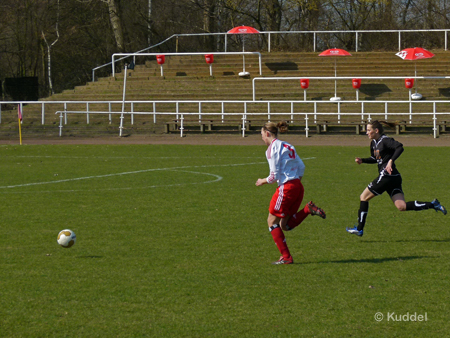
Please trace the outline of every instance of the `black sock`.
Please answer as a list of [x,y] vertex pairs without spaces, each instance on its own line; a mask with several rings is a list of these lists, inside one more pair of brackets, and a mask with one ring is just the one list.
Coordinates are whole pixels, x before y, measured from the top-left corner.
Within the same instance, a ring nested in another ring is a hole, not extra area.
[[364,229],[362,228],[364,228],[367,216],[369,207],[369,203],[366,201],[360,201],[360,208],[358,211],[358,223],[357,230],[359,231]]
[[406,211],[410,211],[412,210],[416,211],[425,210],[432,208],[434,208],[433,204],[430,202],[411,201],[406,203]]

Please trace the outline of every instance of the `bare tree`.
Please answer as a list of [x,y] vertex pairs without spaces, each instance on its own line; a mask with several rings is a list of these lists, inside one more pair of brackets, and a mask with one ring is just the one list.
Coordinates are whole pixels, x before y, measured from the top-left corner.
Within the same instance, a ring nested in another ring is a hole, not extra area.
[[59,31],[58,27],[59,23],[59,9],[60,11],[59,4],[59,0],[57,0],[57,14],[55,28],[56,38],[50,45],[47,41],[44,31],[42,29],[42,37],[47,47],[47,57],[48,61],[47,66],[48,73],[49,93],[51,95],[54,93],[52,80],[51,71],[51,49],[56,43],[59,39]]
[[122,53],[124,50],[124,37],[123,28],[120,10],[120,0],[77,0],[78,2],[85,3],[92,3],[92,1],[100,1],[108,5],[109,17],[111,25],[112,30],[114,35],[117,47]]

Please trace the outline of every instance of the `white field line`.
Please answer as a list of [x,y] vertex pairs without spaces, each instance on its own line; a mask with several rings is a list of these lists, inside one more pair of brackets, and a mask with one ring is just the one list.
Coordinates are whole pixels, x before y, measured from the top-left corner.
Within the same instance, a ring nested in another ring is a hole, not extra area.
[[[231,167],[251,165],[255,165],[266,164],[266,162],[253,162],[255,163],[232,164],[214,165],[192,166],[188,166],[168,168],[163,168],[149,169],[126,172],[110,174],[90,176],[59,180],[42,182],[37,182],[14,185],[0,186],[0,189],[9,189],[32,186],[41,185],[53,184],[77,181],[110,177],[144,173],[155,171],[182,171],[195,174],[199,174],[213,176],[217,178],[211,181],[192,183],[187,183],[167,185],[162,185],[148,186],[144,188],[152,188],[164,186],[164,187],[185,185],[190,184],[203,184],[217,182],[223,179],[221,176],[209,173],[205,173],[189,171],[182,169],[206,168],[221,167]],[[132,189],[130,188],[109,188],[104,190],[128,189]],[[313,157],[309,158],[305,158],[302,160],[316,159]]]

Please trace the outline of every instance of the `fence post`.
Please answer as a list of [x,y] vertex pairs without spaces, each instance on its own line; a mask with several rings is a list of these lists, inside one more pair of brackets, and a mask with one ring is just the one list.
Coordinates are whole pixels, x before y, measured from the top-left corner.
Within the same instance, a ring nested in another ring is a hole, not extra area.
[[412,121],[412,102],[411,93],[411,89],[409,89],[409,122],[411,125]]
[[60,112],[60,118],[59,133],[59,137],[63,136],[62,135],[63,121],[62,123],[63,119],[63,114],[64,113]]
[[112,122],[112,117],[111,110],[112,112],[111,107],[111,102],[109,102],[109,123],[111,126]]
[[306,138],[310,137],[309,136],[309,132],[308,121],[308,114],[305,114],[305,128]]
[[313,51],[316,52],[316,32],[314,32],[313,35]]
[[180,129],[180,137],[183,137],[184,123],[183,125],[184,119],[184,117],[182,113],[181,115],[180,122],[181,120]]
[[341,103],[339,100],[338,105],[338,123],[340,124],[341,107]]
[[45,123],[45,103],[42,103],[41,112],[41,124],[44,125]]
[[361,122],[364,123],[364,102],[361,102]]
[[437,138],[438,136],[438,130],[436,114],[436,102],[433,102],[433,126],[434,138]]
[[67,112],[66,114],[67,110],[67,102],[64,102],[64,113],[65,111],[64,116],[64,124],[67,125]]
[[86,114],[87,124],[89,124],[89,102],[86,102],[86,112],[87,112]]
[[317,101],[314,101],[314,121],[316,124],[317,120]]

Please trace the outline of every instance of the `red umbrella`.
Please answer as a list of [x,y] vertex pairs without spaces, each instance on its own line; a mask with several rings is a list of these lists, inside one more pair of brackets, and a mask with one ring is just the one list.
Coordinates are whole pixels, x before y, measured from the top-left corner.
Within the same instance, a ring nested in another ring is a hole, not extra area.
[[237,26],[227,32],[227,33],[232,34],[255,34],[260,33],[258,30],[252,27],[248,26]]
[[[335,56],[333,57],[342,56],[350,56],[352,55],[348,52],[342,49],[334,48],[330,49],[328,49],[319,54],[319,56]],[[335,60],[335,77],[337,77],[336,64],[336,57]],[[335,98],[337,97],[336,92],[336,79],[335,82]]]
[[422,59],[431,58],[435,55],[434,54],[423,48],[419,47],[416,47],[412,48],[408,48],[396,53],[396,56],[398,56],[404,60],[417,60]]
[[[434,54],[423,48],[419,47],[416,47],[412,48],[407,48],[395,54],[397,56],[398,56],[404,60],[408,60],[415,61],[421,59],[425,59],[434,57]],[[414,62],[415,66],[415,78],[417,75],[416,66],[416,62]],[[416,95],[417,93],[417,86],[416,88]]]
[[[259,34],[260,32],[256,29],[252,27],[248,26],[238,26],[233,28],[226,33],[231,34],[243,34],[243,52],[245,52],[245,34]],[[242,76],[246,76],[250,74],[249,73],[245,71],[245,55],[243,55],[243,72],[238,75]]]

